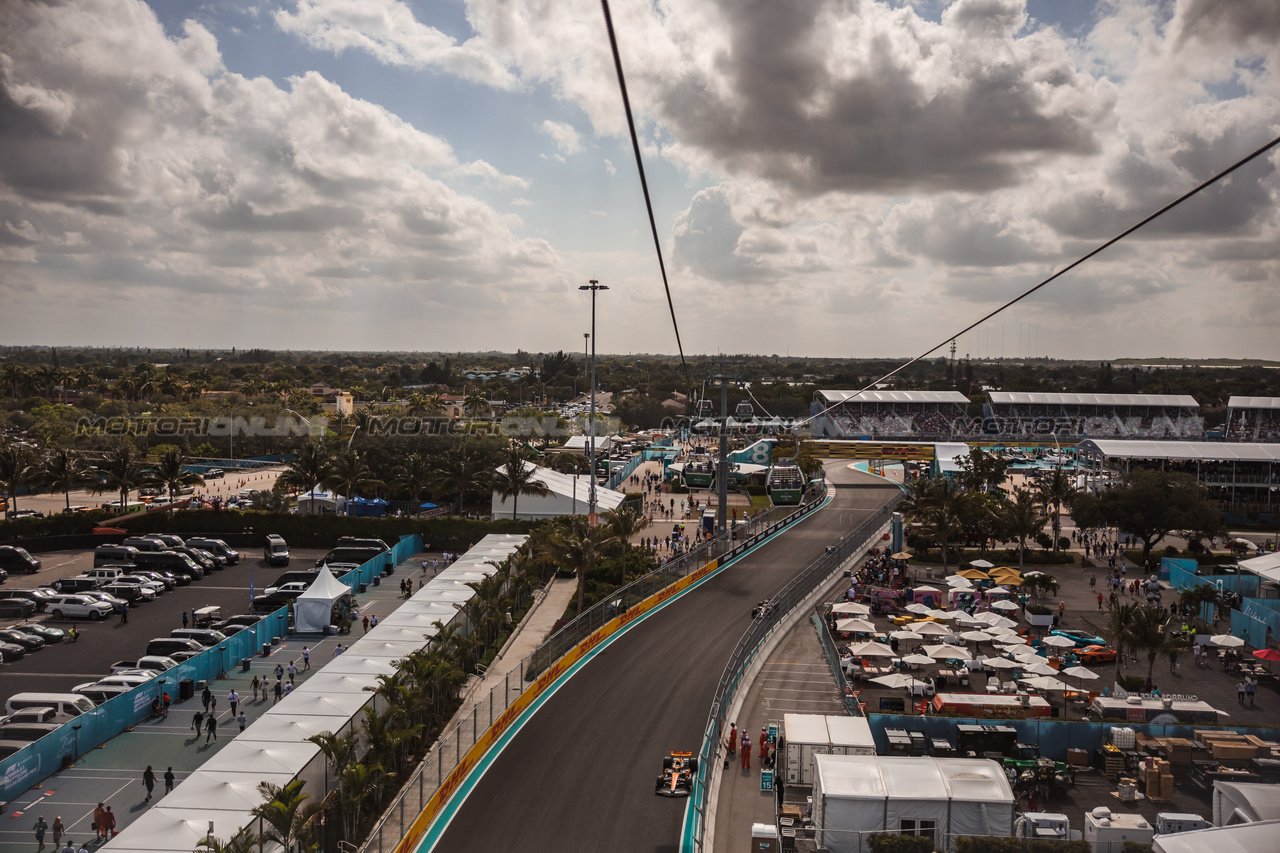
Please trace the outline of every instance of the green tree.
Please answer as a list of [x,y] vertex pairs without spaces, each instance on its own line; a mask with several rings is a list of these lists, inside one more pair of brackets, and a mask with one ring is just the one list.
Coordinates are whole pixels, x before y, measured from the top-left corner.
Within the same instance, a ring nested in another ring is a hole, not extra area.
[[1019,488],[1014,490],[1013,499],[1004,501],[1000,513],[1002,538],[1018,542],[1018,566],[1021,571],[1024,565],[1024,559],[1027,549],[1026,545],[1028,538],[1032,538],[1042,530],[1047,520],[1040,510],[1033,495],[1026,489]]
[[509,497],[512,501],[512,515],[513,521],[517,516],[518,497],[522,495],[543,496],[550,494],[550,490],[538,477],[538,467],[528,461],[530,453],[523,445],[511,444],[508,448],[503,465],[495,474],[493,479],[494,489],[504,501]]
[[127,506],[129,492],[149,482],[149,476],[146,471],[144,458],[130,443],[121,443],[107,452],[105,456],[98,464],[98,471],[103,476],[102,487],[103,491],[113,491],[119,494],[121,512]]
[[1106,621],[1100,624],[1088,618],[1081,617],[1081,621],[1100,634],[1117,653],[1115,665],[1115,681],[1120,682],[1120,671],[1126,652],[1134,649],[1135,629],[1140,605],[1136,602],[1124,603],[1115,598],[1108,603],[1105,611]]
[[1070,506],[1078,491],[1074,482],[1074,474],[1062,471],[1061,467],[1055,467],[1048,476],[1040,479],[1036,488],[1036,495],[1050,513],[1053,540],[1052,550],[1056,554],[1059,549],[1059,540],[1061,536],[1061,510],[1064,505]]
[[0,482],[9,498],[9,507],[11,511],[17,509],[17,492],[37,483],[41,473],[38,461],[29,447],[12,442],[7,442],[0,446]]
[[466,493],[486,488],[490,485],[491,473],[484,465],[486,454],[476,442],[464,440],[451,450],[439,456],[436,468],[436,484],[444,493],[456,496],[455,511],[459,516],[462,512]]
[[288,489],[300,492],[307,491],[314,497],[316,487],[322,484],[332,474],[332,456],[325,448],[323,442],[311,441],[302,445],[295,451],[294,458],[277,479],[276,488]]
[[632,506],[625,503],[616,508],[604,514],[604,519],[610,539],[622,543],[622,571],[619,585],[626,585],[627,562],[630,546],[630,540],[647,527],[647,519]]
[[1166,471],[1139,469],[1127,473],[1119,484],[1103,491],[1097,498],[1099,514],[1106,523],[1137,536],[1143,543],[1143,562],[1147,561],[1153,547],[1166,536],[1177,530],[1195,531],[1203,538],[1219,535],[1222,525],[1220,512],[1208,498],[1203,487],[1191,475]]
[[311,796],[303,792],[305,781],[296,779],[282,786],[263,781],[257,788],[267,801],[251,809],[251,815],[263,819],[264,829],[261,835],[261,841],[280,845],[286,853],[294,853],[296,847],[303,851],[314,849],[312,819],[324,806],[320,803],[307,803]]
[[609,535],[607,528],[600,526],[591,527],[587,515],[575,515],[558,518],[555,531],[546,541],[546,546],[551,557],[562,567],[577,574],[577,614],[584,611],[586,580],[599,562],[601,547]]
[[942,477],[935,480],[927,489],[924,502],[918,509],[920,519],[929,535],[938,543],[941,553],[943,571],[948,567],[949,542],[963,530],[963,519],[974,500],[974,493],[961,492],[949,478]]
[[322,481],[323,485],[339,491],[347,498],[347,515],[350,515],[352,501],[360,490],[377,486],[382,484],[358,452],[346,449],[334,456],[329,475]]
[[413,504],[415,513],[424,493],[434,477],[432,461],[421,453],[415,452],[405,457],[403,461],[395,470],[394,478],[391,483],[392,487],[407,495],[409,499]]
[[1188,648],[1188,639],[1184,637],[1174,637],[1170,635],[1175,618],[1163,607],[1151,605],[1140,605],[1135,612],[1130,634],[1130,645],[1135,651],[1145,653],[1148,659],[1147,689],[1153,685],[1154,664],[1157,658]]
[[80,454],[66,448],[54,447],[42,459],[41,479],[54,491],[64,491],[66,509],[70,509],[69,493],[72,488],[85,483],[90,479],[92,470]]
[[967,490],[974,491],[991,491],[997,489],[1005,480],[1008,464],[1006,460],[997,454],[985,452],[981,448],[973,447],[967,456],[961,457],[958,462],[960,480]]
[[261,850],[261,840],[255,836],[249,827],[243,827],[227,840],[215,837],[208,838],[197,843],[196,849],[205,853],[252,853],[256,850]]
[[179,450],[173,449],[163,453],[157,461],[151,467],[150,479],[154,483],[161,485],[167,490],[169,498],[173,499],[180,488],[186,486],[204,485],[204,479],[193,471],[186,469],[187,460]]
[[468,391],[464,398],[463,408],[474,418],[481,418],[488,417],[491,411],[491,407],[488,397],[480,390],[477,389]]

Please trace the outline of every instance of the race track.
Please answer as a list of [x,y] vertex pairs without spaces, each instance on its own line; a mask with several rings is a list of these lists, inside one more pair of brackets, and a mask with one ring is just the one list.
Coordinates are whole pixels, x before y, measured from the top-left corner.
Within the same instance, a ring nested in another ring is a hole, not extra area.
[[[656,797],[652,789],[667,750],[698,751],[713,691],[730,653],[747,626],[753,604],[775,592],[822,553],[822,549],[900,493],[892,488],[835,488],[832,504],[638,625],[603,650],[553,695],[503,750],[454,817],[434,850],[455,853],[478,851],[520,851],[524,853],[560,853],[565,850],[677,851],[686,800]],[[828,466],[828,478],[838,486],[875,480],[838,462]],[[743,722],[754,737],[763,721]]]

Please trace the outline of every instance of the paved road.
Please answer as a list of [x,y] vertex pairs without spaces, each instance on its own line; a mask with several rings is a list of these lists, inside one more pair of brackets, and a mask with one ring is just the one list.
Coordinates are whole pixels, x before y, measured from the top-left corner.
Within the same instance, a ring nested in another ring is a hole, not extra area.
[[[435,849],[443,851],[519,850],[531,853],[570,850],[675,851],[686,801],[656,797],[652,788],[666,750],[698,750],[711,697],[729,654],[747,626],[753,604],[775,592],[822,553],[824,547],[899,493],[896,488],[837,489],[831,505],[637,626],[600,653],[555,694],[503,751],[456,815]],[[842,484],[866,477],[839,463],[829,468],[829,477]]]

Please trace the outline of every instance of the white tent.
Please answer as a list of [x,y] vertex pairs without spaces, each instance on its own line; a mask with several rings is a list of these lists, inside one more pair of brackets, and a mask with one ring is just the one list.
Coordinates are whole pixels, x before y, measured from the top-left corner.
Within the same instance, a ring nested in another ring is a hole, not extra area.
[[226,839],[253,820],[247,808],[235,810],[216,810],[208,808],[173,808],[157,805],[147,811],[121,831],[104,848],[113,851],[144,851],[148,853],[189,853],[209,837],[209,827],[212,822],[214,835]]
[[[516,501],[515,509],[518,518],[535,520],[587,513],[590,487],[590,476],[565,474],[540,466],[534,466],[533,478],[548,489],[547,496],[523,495]],[[623,503],[625,496],[620,492],[597,485],[596,492],[597,509],[601,513],[615,509]],[[512,508],[509,501],[495,490],[492,494],[491,503],[492,516],[496,519],[512,518]],[[505,466],[500,466],[496,471],[505,472]]]
[[375,679],[377,675],[390,675],[397,672],[397,668],[389,659],[360,656],[349,653],[345,653],[326,664],[324,668],[324,673],[347,674],[353,674],[366,676],[371,680]]
[[379,632],[372,632],[353,644],[347,653],[365,657],[384,658],[395,660],[402,659],[414,652],[422,650],[427,644],[427,639],[420,639],[416,641],[391,641],[378,636]]
[[817,844],[836,853],[861,853],[870,849],[866,839],[876,831],[918,830],[932,826],[936,839],[943,840],[950,834],[1008,836],[1012,833],[1015,798],[1002,767],[989,760],[815,754],[814,759],[813,817],[817,832]]
[[1154,836],[1152,843],[1152,853],[1257,853],[1268,850],[1276,850],[1280,845],[1280,819],[1220,827],[1215,827],[1187,832]]
[[259,781],[266,781],[276,785],[286,785],[293,777],[285,773],[264,773],[256,774],[233,772],[199,770],[184,780],[172,793],[166,795],[163,804],[165,809],[202,809],[246,812],[263,803],[264,797],[258,789]]
[[[323,692],[310,692],[303,690],[301,685],[289,697],[287,704],[289,714],[314,718],[325,717],[336,717],[344,719],[330,723],[331,730],[336,726],[345,725],[347,718],[353,717],[367,705],[372,695],[361,687],[342,691],[333,679],[329,679],[327,684],[322,687]],[[321,676],[322,672],[302,684],[310,685],[312,681]],[[256,721],[246,730],[246,734],[260,722]],[[269,714],[260,719],[265,719]]]
[[1219,827],[1237,823],[1275,820],[1280,818],[1280,785],[1256,783],[1242,783],[1215,781],[1213,793],[1213,823]]
[[299,496],[297,504],[297,513],[302,514],[321,514],[328,513],[341,514],[346,511],[347,499],[343,496],[330,492],[318,486],[314,489],[303,493]]
[[315,735],[325,732],[345,734],[352,720],[332,717],[296,715],[292,713],[268,713],[259,718],[242,733],[237,735],[237,742],[302,742]]
[[326,632],[330,624],[333,606],[340,598],[351,593],[351,588],[340,581],[329,571],[321,571],[314,582],[295,600],[295,624],[297,633],[311,633]]
[[322,670],[301,683],[285,701],[292,706],[297,697],[318,695],[330,697],[336,700],[341,699],[343,694],[361,694],[367,697],[376,684],[376,678],[358,674],[330,672],[326,670]]

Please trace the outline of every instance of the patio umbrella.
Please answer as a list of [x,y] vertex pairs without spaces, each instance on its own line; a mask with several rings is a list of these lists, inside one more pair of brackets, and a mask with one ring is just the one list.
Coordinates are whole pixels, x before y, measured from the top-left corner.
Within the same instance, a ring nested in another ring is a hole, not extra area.
[[1045,660],[1033,648],[1025,644],[1014,646],[1002,646],[1002,650],[1020,660]]
[[969,654],[968,650],[957,646],[946,644],[939,644],[937,645],[926,645],[922,647],[922,652],[932,658],[939,659],[958,659],[965,660],[969,659]]
[[849,647],[848,653],[856,658],[871,657],[896,657],[897,653],[892,650],[889,645],[875,642],[862,642]]
[[945,620],[951,618],[951,611],[946,611],[934,608],[922,615],[936,619]]
[[992,635],[980,630],[965,631],[960,636],[964,641],[977,643],[986,642],[995,639]]
[[981,621],[986,623],[991,628],[997,628],[1001,627],[1012,628],[1016,628],[1017,623],[1011,619],[988,611],[981,615]]
[[905,610],[910,613],[922,615],[927,615],[934,609],[925,604],[917,602],[906,606]]
[[836,630],[843,633],[860,632],[874,632],[877,630],[875,625],[869,621],[863,619],[851,618],[836,621]]
[[970,580],[988,580],[992,577],[987,573],[978,569],[966,569],[956,573],[957,576]]
[[926,585],[922,585],[914,588],[915,592],[935,593],[939,593],[941,591],[934,587]]
[[959,575],[950,575],[944,580],[952,590],[962,590],[969,591],[973,589],[973,584],[971,580]]
[[897,630],[890,634],[891,639],[895,639],[900,641],[909,640],[922,640],[924,635],[911,630]]
[[992,579],[997,585],[1004,586],[1017,587],[1022,585],[1024,580],[1021,576],[1013,575],[993,575]]
[[1058,671],[1054,669],[1046,663],[1033,662],[1029,663],[1020,661],[1024,672],[1032,675],[1051,676],[1057,675]]
[[1028,679],[1022,679],[1023,683],[1036,689],[1048,691],[1063,691],[1071,689],[1069,685],[1055,678],[1047,676],[1040,676]]
[[988,561],[982,559],[970,561],[969,565],[974,568],[981,569],[989,569],[994,568],[994,564]]
[[1003,625],[990,626],[985,629],[988,633],[995,635],[997,638],[1006,637],[1011,638],[1017,642],[1024,642],[1014,627]]
[[1078,678],[1084,680],[1090,680],[1099,678],[1098,674],[1082,666],[1073,666],[1060,671],[1059,674],[1070,677]]
[[984,666],[995,669],[1013,669],[1018,668],[1023,665],[1018,662],[1006,658],[994,657],[986,657],[981,659]]
[[1021,609],[1019,605],[1009,600],[1005,599],[996,601],[991,604],[991,608],[994,609],[1004,611],[1015,611]]
[[891,555],[891,559],[898,560],[908,560],[912,558],[912,555],[908,552],[903,551]]
[[1057,648],[1073,647],[1076,645],[1075,641],[1063,636],[1052,635],[1045,638],[1040,642],[1045,645]]
[[1241,638],[1228,634],[1211,635],[1210,642],[1217,646],[1227,648],[1237,648],[1245,645],[1245,641]]
[[832,614],[835,615],[865,616],[870,614],[870,607],[865,604],[850,602],[843,602],[832,607]]
[[1271,661],[1275,661],[1280,660],[1280,653],[1273,649],[1267,648],[1255,651],[1252,653],[1254,657],[1264,660]]
[[914,633],[924,636],[942,636],[951,634],[951,629],[939,623],[933,622],[925,622],[921,623],[911,623],[910,630]]
[[869,681],[894,689],[910,687],[916,681],[912,676],[900,673],[891,673],[886,675],[874,677]]

